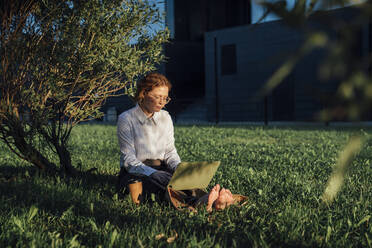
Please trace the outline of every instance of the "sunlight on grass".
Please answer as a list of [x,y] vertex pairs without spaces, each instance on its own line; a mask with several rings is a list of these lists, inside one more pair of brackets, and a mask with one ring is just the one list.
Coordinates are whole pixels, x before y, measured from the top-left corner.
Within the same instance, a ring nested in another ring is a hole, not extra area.
[[[138,207],[132,203],[129,196],[120,197],[115,190],[116,176],[119,171],[119,152],[115,125],[78,125],[73,131],[70,144],[73,164],[84,171],[94,168],[98,169],[79,178],[71,178],[60,175],[52,176],[44,175],[9,152],[4,144],[0,143],[0,247],[47,247],[51,246],[60,247],[80,246],[93,247],[160,247],[170,246],[183,247],[271,247],[284,246],[307,247],[368,247],[372,238],[371,214],[372,210],[372,169],[370,165],[372,158],[372,142],[370,129],[363,131],[364,148],[357,153],[358,142],[346,145],[357,129],[317,128],[300,127],[290,128],[267,127],[175,126],[176,147],[183,161],[213,161],[220,159],[221,163],[208,188],[217,183],[233,192],[248,196],[249,200],[246,205],[208,214],[203,208],[197,214],[178,211],[168,204],[161,202],[156,197]],[[348,166],[347,173],[343,173],[343,186],[337,189],[337,197],[325,209],[321,201],[328,179],[334,185],[332,177],[339,165],[350,159],[354,155],[353,166]],[[346,152],[343,159],[337,155],[344,146]]]

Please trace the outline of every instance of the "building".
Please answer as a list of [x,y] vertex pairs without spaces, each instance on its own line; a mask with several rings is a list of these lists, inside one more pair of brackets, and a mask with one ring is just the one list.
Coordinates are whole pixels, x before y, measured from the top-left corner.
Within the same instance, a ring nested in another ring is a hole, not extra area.
[[166,4],[167,18],[166,22],[171,32],[171,42],[165,47],[165,54],[169,59],[165,65],[164,72],[173,84],[172,96],[176,100],[171,102],[167,108],[172,114],[176,120],[184,114],[184,110],[192,106],[191,115],[182,117],[194,119],[206,119],[205,96],[206,96],[205,71],[205,43],[204,36],[206,32],[242,25],[246,25],[251,23],[251,6],[249,1],[245,0],[190,0],[186,1],[174,0],[167,0]]
[[[167,23],[172,33],[172,41],[166,48],[166,55],[170,58],[165,65],[165,72],[167,76],[174,84],[174,95],[176,99],[169,107],[169,111],[179,120],[197,120],[217,122],[244,121],[264,122],[273,121],[313,121],[316,113],[330,103],[326,96],[337,88],[337,82],[321,82],[317,76],[318,65],[324,56],[324,51],[318,50],[313,52],[298,64],[290,75],[273,91],[265,97],[258,99],[257,94],[272,73],[290,56],[296,52],[304,39],[304,33],[298,31],[285,26],[280,20],[256,24],[252,24],[251,3],[247,0],[232,1],[224,0],[192,0],[188,1],[174,0],[167,0],[166,4],[167,12]],[[353,8],[343,8],[315,14],[309,18],[311,25],[319,27],[337,38],[338,30],[329,30],[324,20],[331,16],[344,21],[354,18],[357,13]],[[354,52],[363,56],[371,52],[371,37],[370,24],[366,23],[364,27],[359,30]],[[370,120],[371,115],[365,117]]]

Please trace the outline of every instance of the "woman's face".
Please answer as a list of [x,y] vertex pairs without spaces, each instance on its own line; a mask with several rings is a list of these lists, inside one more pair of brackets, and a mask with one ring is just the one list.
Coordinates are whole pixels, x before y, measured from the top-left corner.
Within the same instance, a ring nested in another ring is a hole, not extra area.
[[151,115],[155,112],[159,112],[168,102],[169,101],[168,92],[169,90],[167,86],[159,86],[154,88],[150,91],[146,93],[145,93],[143,101],[141,104],[141,106],[144,111],[146,115]]

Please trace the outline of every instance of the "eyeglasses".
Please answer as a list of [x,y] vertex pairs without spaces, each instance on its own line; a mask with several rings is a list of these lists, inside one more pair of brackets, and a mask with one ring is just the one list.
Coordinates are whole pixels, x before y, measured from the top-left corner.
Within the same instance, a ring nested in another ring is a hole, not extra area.
[[148,95],[155,99],[155,100],[165,102],[165,104],[168,104],[170,102],[171,98],[167,96],[168,97],[165,97],[154,95],[148,93]]

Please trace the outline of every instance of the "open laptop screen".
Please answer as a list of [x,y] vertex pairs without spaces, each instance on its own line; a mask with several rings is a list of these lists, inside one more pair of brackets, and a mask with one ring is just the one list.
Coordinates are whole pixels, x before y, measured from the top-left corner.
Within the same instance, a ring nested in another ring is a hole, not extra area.
[[181,162],[178,166],[170,181],[168,185],[170,187],[174,190],[179,190],[202,189],[206,189],[218,168],[220,164],[220,161],[215,161],[213,162]]

